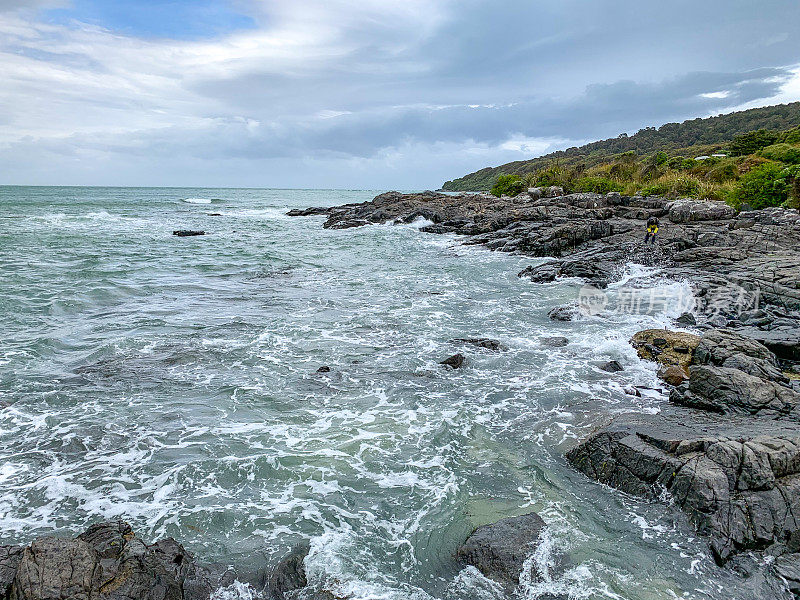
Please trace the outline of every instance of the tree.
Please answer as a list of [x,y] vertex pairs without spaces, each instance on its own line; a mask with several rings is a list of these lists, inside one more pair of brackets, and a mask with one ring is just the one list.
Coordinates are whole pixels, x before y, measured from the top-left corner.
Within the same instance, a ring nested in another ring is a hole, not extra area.
[[491,194],[500,197],[504,195],[511,196],[515,196],[525,191],[526,187],[525,183],[518,175],[512,174],[504,174],[499,176],[491,190]]
[[752,209],[758,209],[775,206],[779,206],[787,200],[789,195],[790,185],[783,167],[777,163],[767,162],[753,169],[741,177],[732,197],[734,206],[741,209],[746,204]]
[[736,136],[730,144],[729,149],[733,156],[740,156],[754,153],[766,147],[775,144],[781,135],[777,132],[764,129],[760,129],[742,135]]

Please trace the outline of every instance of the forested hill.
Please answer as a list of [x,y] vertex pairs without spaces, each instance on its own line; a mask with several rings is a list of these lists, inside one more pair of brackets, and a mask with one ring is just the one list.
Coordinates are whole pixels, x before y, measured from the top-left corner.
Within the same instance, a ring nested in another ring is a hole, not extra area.
[[529,160],[512,162],[493,168],[489,167],[443,184],[443,189],[453,191],[468,191],[489,190],[500,174],[522,174],[534,172],[549,165],[555,160],[567,166],[581,165],[587,167],[600,163],[612,156],[631,151],[641,156],[660,151],[672,151],[685,150],[688,156],[693,146],[708,146],[719,145],[719,149],[724,149],[724,145],[738,135],[759,129],[784,130],[800,125],[800,102],[753,109],[708,118],[687,120],[682,123],[668,123],[658,128],[648,127],[631,136],[623,134],[615,138],[599,141],[553,153]]

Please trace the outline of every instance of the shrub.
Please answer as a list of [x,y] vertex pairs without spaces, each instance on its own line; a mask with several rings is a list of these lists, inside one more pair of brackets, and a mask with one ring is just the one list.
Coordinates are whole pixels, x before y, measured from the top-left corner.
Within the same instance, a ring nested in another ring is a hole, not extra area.
[[713,167],[705,176],[706,180],[715,183],[721,183],[727,181],[736,180],[738,177],[738,173],[736,167],[731,163],[724,163]]
[[701,182],[696,178],[689,175],[680,175],[673,173],[668,173],[641,189],[640,193],[645,196],[693,197],[699,197],[701,188]]
[[800,164],[800,147],[796,147],[786,143],[780,143],[763,148],[760,152],[760,155],[771,160],[792,164]]
[[667,166],[674,169],[679,169],[683,167],[684,158],[678,156],[668,159]]
[[504,174],[499,176],[491,190],[491,194],[499,197],[503,195],[515,196],[526,190],[526,184],[520,176],[513,174]]
[[754,131],[735,137],[728,147],[733,156],[738,156],[752,154],[766,147],[774,144],[778,141],[780,134],[774,131],[762,129]]
[[574,183],[575,177],[572,171],[558,165],[553,165],[536,173],[533,179],[533,185],[539,187],[545,187],[556,186],[564,188],[565,192],[571,191],[574,187]]
[[621,192],[624,190],[623,186],[619,183],[604,177],[584,177],[577,180],[574,186],[574,190],[578,192],[591,192],[603,194],[614,191]]
[[748,205],[753,209],[758,209],[781,205],[788,199],[790,190],[789,175],[780,164],[769,162],[754,168],[740,178],[739,184],[732,192],[730,202],[735,208],[740,209],[744,204]]
[[660,166],[666,163],[670,159],[667,153],[663,151],[659,151],[654,155],[652,159],[652,163],[657,166]]
[[800,127],[790,130],[784,134],[782,141],[789,144],[800,144]]

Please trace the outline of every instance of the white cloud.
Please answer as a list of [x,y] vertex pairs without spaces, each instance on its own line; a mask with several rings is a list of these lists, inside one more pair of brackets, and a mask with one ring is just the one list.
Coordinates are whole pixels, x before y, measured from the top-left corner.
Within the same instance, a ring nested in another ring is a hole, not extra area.
[[[760,50],[777,56],[753,58],[755,51],[736,55],[733,16],[714,42],[703,31],[660,29],[650,22],[646,46],[619,33],[643,30],[633,22],[648,19],[646,10],[618,15],[593,7],[586,18],[571,19],[576,2],[409,0],[403,2],[332,0],[265,0],[247,5],[259,27],[207,41],[141,39],[85,23],[53,24],[38,19],[34,11],[19,10],[25,2],[0,0],[0,180],[22,183],[237,183],[256,172],[266,179],[254,185],[288,185],[293,164],[299,172],[320,174],[309,185],[326,185],[323,173],[341,181],[344,167],[354,169],[346,186],[358,186],[368,168],[372,182],[380,172],[389,186],[394,181],[431,186],[480,166],[525,158],[585,139],[695,115],[691,111],[726,110],[735,103],[766,102],[779,89],[778,101],[800,99],[797,81],[764,82],[781,74],[755,73],[750,81],[741,73],[756,66],[781,64],[794,36],[782,41],[779,36]],[[698,44],[715,44],[721,52],[701,54],[693,51]],[[747,32],[756,27],[746,9],[739,19]],[[728,55],[729,68],[724,71],[718,57]],[[629,73],[632,81],[618,82],[620,73]],[[708,73],[682,79],[690,70]],[[793,28],[787,11],[783,29]]]
[[700,97],[708,99],[724,99],[730,96],[730,91],[726,90],[725,91],[709,92],[700,94]]

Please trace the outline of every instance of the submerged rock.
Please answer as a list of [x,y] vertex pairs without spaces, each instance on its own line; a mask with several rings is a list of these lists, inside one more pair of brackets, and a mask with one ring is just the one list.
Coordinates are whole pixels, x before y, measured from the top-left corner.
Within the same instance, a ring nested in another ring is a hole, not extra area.
[[465,362],[465,358],[462,354],[458,353],[440,362],[440,364],[456,369],[460,368]]
[[525,515],[503,519],[495,523],[478,527],[457,551],[456,556],[463,563],[474,566],[484,575],[508,587],[517,586],[524,562],[534,552],[546,524],[537,513],[530,513]]
[[579,315],[579,308],[575,305],[566,305],[564,306],[557,307],[547,312],[550,319],[558,321],[572,321]]
[[500,341],[488,338],[454,338],[452,342],[472,345],[481,348],[495,352],[503,351],[509,349],[504,345]]
[[567,346],[569,342],[568,338],[560,336],[555,336],[553,337],[546,337],[541,339],[541,343],[546,346],[553,347],[562,347]]
[[619,372],[625,370],[619,362],[615,360],[611,360],[606,362],[599,365],[598,368],[602,370],[610,373],[614,373]]

